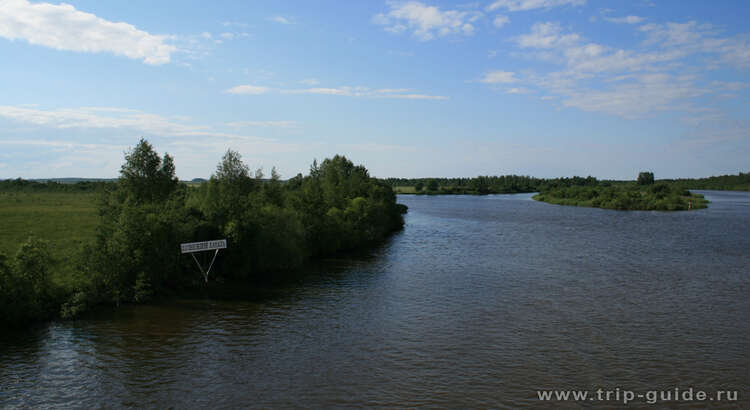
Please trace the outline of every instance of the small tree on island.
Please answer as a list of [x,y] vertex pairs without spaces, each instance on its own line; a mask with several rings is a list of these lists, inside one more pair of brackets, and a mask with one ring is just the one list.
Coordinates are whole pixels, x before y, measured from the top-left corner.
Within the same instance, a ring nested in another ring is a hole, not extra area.
[[640,185],[649,185],[654,184],[654,176],[653,172],[641,172],[638,174],[637,183]]

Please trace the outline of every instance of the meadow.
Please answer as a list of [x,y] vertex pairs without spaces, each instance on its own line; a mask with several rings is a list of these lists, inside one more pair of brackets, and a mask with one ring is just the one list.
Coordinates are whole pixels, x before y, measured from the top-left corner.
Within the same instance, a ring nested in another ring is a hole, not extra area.
[[56,284],[66,287],[72,286],[71,282],[76,275],[74,266],[83,244],[91,241],[94,237],[96,227],[99,221],[96,204],[98,193],[89,191],[79,192],[57,192],[51,191],[29,192],[24,191],[16,192],[0,192],[0,220],[2,224],[0,231],[0,251],[10,258],[17,253],[21,245],[32,235],[49,242],[49,248],[54,264],[52,279]]

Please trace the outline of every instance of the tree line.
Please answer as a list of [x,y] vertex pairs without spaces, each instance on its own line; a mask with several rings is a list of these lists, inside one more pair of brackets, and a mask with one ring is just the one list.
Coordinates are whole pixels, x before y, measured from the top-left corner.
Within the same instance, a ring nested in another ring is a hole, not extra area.
[[[391,186],[370,176],[366,168],[339,155],[311,165],[309,174],[282,181],[274,168],[267,180],[259,169],[252,175],[238,152],[227,150],[211,179],[195,188],[179,182],[176,177],[173,158],[167,154],[161,156],[143,139],[127,153],[117,181],[96,186],[101,192],[98,205],[100,220],[93,242],[86,245],[75,264],[80,280],[74,289],[60,289],[50,281],[50,261],[48,243],[31,237],[12,259],[0,254],[0,323],[15,324],[58,316],[73,317],[97,305],[145,302],[158,297],[173,295],[204,285],[192,259],[180,256],[179,243],[227,238],[228,248],[212,270],[212,279],[220,281],[260,281],[301,267],[309,260],[334,253],[354,250],[379,242],[403,226],[406,207],[397,203]],[[73,189],[47,184],[53,189]]]
[[385,182],[395,188],[413,187],[416,194],[432,195],[447,194],[471,194],[475,195],[492,194],[526,193],[539,192],[565,186],[601,185],[606,187],[620,185],[628,185],[634,182],[639,185],[650,185],[656,183],[666,184],[675,189],[735,190],[740,191],[750,191],[750,173],[740,172],[736,175],[725,175],[703,178],[681,179],[665,179],[655,180],[653,172],[645,171],[639,173],[635,181],[599,180],[591,176],[585,177],[578,176],[561,178],[539,178],[527,176],[512,175],[498,176],[479,176],[471,178],[384,178]]
[[472,194],[476,195],[521,193],[536,192],[540,186],[545,180],[528,176],[506,175],[504,176],[479,176],[472,178],[386,178],[386,182],[393,187],[414,187],[416,193],[429,195],[442,194]]

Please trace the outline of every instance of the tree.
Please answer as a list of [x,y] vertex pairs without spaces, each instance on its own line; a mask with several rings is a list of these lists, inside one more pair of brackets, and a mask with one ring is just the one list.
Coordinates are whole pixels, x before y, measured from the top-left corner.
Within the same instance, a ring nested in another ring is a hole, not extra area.
[[650,185],[654,183],[654,174],[651,172],[641,172],[638,174],[637,183],[640,185]]
[[216,179],[227,182],[231,182],[243,179],[249,178],[249,169],[247,165],[242,162],[241,155],[237,152],[230,149],[229,148],[222,158],[221,162],[217,165],[217,169],[215,175]]
[[415,189],[417,192],[421,191],[424,187],[424,183],[420,181],[415,184]]
[[129,198],[131,198],[137,203],[164,201],[176,189],[178,181],[175,175],[175,169],[172,157],[165,153],[164,157],[160,159],[158,155],[147,141],[143,137],[136,146],[125,154],[125,163],[121,166],[119,185]]
[[430,179],[427,186],[428,191],[437,191],[438,189],[438,184],[437,180],[433,179]]

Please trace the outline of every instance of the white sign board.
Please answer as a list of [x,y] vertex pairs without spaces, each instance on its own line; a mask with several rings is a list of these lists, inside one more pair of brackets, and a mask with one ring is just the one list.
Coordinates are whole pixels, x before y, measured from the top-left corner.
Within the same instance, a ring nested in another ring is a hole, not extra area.
[[216,240],[200,242],[186,243],[181,244],[181,253],[188,253],[204,251],[223,249],[227,248],[226,238],[220,240]]

